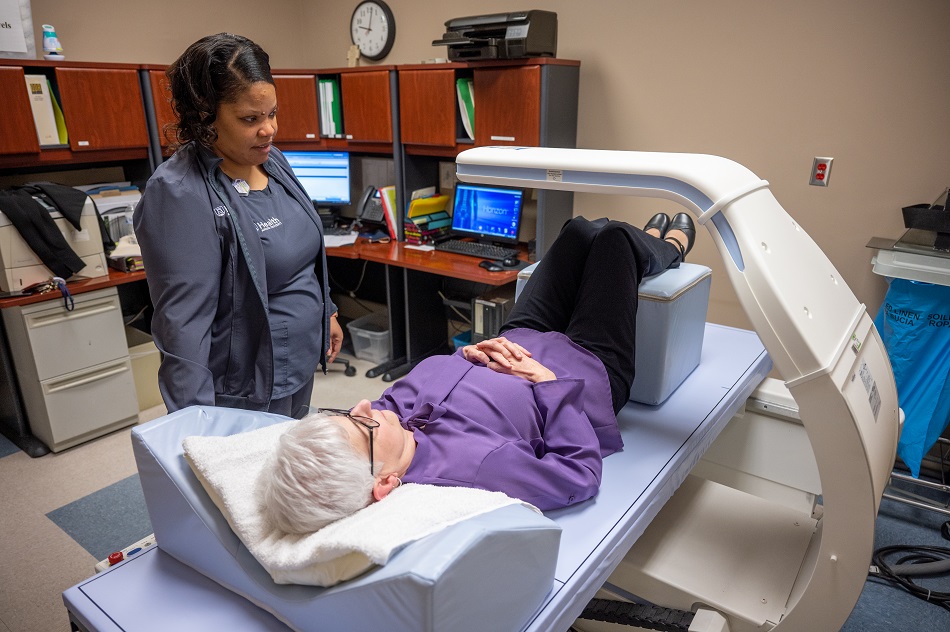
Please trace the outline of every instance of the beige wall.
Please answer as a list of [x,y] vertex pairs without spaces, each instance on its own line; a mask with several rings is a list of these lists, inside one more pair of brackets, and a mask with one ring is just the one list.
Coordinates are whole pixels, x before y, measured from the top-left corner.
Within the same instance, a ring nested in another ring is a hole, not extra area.
[[[385,63],[411,63],[446,54],[445,48],[430,46],[444,31],[443,21],[454,17],[529,8],[555,10],[559,16],[559,57],[582,60],[578,146],[588,148],[709,153],[734,159],[770,182],[774,195],[825,251],[857,295],[873,311],[879,307],[887,284],[870,271],[871,251],[864,246],[872,236],[897,237],[902,233],[900,207],[931,200],[950,183],[950,81],[946,80],[950,48],[950,4],[944,0],[798,0],[791,2],[756,0],[536,0],[532,3],[390,0],[397,24],[397,42]],[[357,1],[273,0],[267,3],[219,0],[144,2],[33,0],[34,23],[54,23],[69,60],[169,63],[190,42],[207,33],[228,30],[249,36],[270,51],[274,67],[344,67],[350,14]],[[657,209],[679,210],[668,202],[583,194],[576,197],[574,213],[591,217],[607,214],[641,224]],[[714,283],[709,319],[726,324],[748,326],[721,272]],[[835,157],[829,188],[810,187],[806,182],[814,155]],[[702,233],[691,260],[722,269],[709,236]]]

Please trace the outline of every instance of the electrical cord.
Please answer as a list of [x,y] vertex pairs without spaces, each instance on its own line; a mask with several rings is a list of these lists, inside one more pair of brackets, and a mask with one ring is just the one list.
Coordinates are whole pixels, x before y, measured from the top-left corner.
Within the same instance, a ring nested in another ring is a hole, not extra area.
[[351,298],[355,298],[355,295],[362,285],[367,269],[368,261],[364,260],[360,276],[356,286],[352,289],[347,289],[341,284],[328,272],[328,278],[332,284],[336,286],[342,292],[347,294]]
[[147,305],[140,310],[135,314],[128,319],[124,321],[124,325],[128,326],[133,324],[141,318],[142,318],[149,306]]
[[465,315],[456,307],[448,302],[449,299],[446,296],[442,291],[438,291],[438,294],[445,304],[459,317],[460,321],[470,326],[472,325],[471,318]]
[[[896,545],[883,547],[875,551],[872,557],[871,577],[881,579],[904,589],[912,595],[950,611],[950,593],[932,590],[915,583],[911,578],[917,576],[947,574],[950,570],[950,549],[941,547],[925,546]],[[887,561],[894,556],[902,556],[892,562]]]
[[355,296],[361,287],[365,277],[368,261],[363,261],[363,263],[359,279],[355,287],[351,289],[347,289],[328,272],[328,278],[330,282],[331,288],[335,289],[345,294],[368,313],[373,312],[377,310],[361,301]]

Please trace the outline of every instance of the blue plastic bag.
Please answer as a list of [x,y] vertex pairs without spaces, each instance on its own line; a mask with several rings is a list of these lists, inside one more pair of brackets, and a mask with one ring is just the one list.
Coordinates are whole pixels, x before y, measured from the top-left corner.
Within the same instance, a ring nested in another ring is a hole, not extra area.
[[882,306],[875,319],[875,324],[883,340],[889,356],[897,387],[899,404],[906,416],[896,452],[917,479],[923,457],[936,442],[950,420],[950,287],[902,279],[893,279]]

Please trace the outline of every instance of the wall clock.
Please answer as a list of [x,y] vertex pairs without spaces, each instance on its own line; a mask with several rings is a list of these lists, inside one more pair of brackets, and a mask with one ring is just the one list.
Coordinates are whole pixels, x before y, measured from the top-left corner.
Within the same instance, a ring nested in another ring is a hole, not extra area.
[[381,0],[364,0],[357,5],[351,17],[351,38],[353,43],[358,46],[361,55],[371,60],[377,61],[383,59],[390,51],[395,40],[396,28],[393,13],[387,4]]

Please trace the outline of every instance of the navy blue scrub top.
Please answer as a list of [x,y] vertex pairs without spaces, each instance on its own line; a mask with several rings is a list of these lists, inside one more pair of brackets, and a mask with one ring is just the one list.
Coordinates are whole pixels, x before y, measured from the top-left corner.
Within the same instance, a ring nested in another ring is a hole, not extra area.
[[318,364],[322,338],[320,315],[323,311],[322,292],[315,271],[316,258],[323,246],[322,237],[313,221],[306,212],[275,179],[271,179],[265,190],[253,191],[241,198],[245,210],[254,221],[265,255],[270,327],[274,341],[275,371],[272,400],[293,394],[312,378]]

